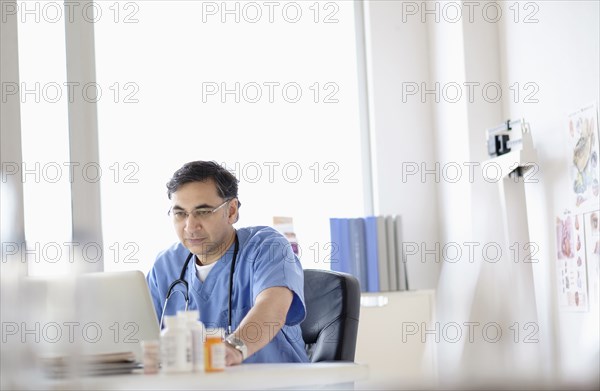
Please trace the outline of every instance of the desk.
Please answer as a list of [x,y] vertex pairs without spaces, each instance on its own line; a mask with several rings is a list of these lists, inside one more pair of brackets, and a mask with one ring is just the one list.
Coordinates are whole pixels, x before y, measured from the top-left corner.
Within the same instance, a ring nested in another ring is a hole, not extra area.
[[[330,363],[298,364],[285,363],[281,364],[246,364],[227,368],[223,373],[201,373],[145,375],[141,373],[123,375],[88,377],[75,380],[69,385],[78,389],[101,389],[118,390],[122,389],[151,390],[195,390],[218,389],[255,389],[311,387],[316,387],[320,388],[324,385],[336,385],[368,379],[368,369],[366,365],[340,362]],[[349,383],[348,388],[353,387]]]
[[[436,351],[435,340],[431,338],[427,340],[423,339],[421,332],[424,328],[430,329],[434,328],[435,312],[435,290],[419,290],[415,291],[363,293],[355,358],[355,362],[369,364],[369,379],[394,379],[395,383],[399,379],[408,380],[435,379],[437,371]],[[387,336],[387,338],[377,338],[373,336]]]

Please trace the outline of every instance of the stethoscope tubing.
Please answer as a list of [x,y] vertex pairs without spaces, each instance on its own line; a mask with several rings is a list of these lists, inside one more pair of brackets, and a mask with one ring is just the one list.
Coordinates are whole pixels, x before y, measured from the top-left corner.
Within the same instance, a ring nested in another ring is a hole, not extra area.
[[[185,275],[190,261],[194,255],[194,254],[190,252],[185,261],[178,279],[174,280],[170,285],[167,291],[161,315],[160,324],[160,329],[162,329],[165,312],[168,301],[174,292],[180,292],[184,295],[185,303],[185,311],[188,311],[189,301],[189,287],[188,283],[185,279]],[[228,318],[227,335],[231,334],[232,322],[232,305],[233,283],[233,276],[234,274],[236,261],[239,249],[239,240],[236,231],[235,236],[234,252],[230,268],[229,283],[228,312]],[[175,291],[174,288],[179,284],[183,284],[185,288],[185,291]]]

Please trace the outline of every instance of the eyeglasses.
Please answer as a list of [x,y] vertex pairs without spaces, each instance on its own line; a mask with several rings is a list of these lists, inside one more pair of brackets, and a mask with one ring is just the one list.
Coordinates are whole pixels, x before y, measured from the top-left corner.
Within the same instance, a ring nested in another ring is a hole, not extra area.
[[196,219],[202,220],[209,217],[218,210],[228,203],[233,199],[228,199],[220,205],[215,208],[197,208],[193,210],[189,213],[183,210],[179,209],[169,209],[168,215],[173,217],[176,222],[181,222],[186,220],[191,215]]

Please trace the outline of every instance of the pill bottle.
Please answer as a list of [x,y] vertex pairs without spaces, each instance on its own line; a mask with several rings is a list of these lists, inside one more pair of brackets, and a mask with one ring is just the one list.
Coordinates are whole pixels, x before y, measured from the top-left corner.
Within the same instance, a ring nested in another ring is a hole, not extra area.
[[186,326],[186,319],[182,317],[172,316],[165,316],[164,319],[166,328],[162,330],[161,335],[160,347],[161,353],[161,364],[163,372],[170,373],[191,372],[192,368],[192,362],[190,353],[191,347],[191,336]]
[[205,365],[204,360],[204,337],[205,331],[204,326],[199,319],[199,310],[190,310],[188,311],[178,311],[177,315],[186,319],[186,323],[187,329],[190,334],[190,340],[191,344],[190,349],[192,368],[192,372],[204,372]]
[[205,333],[204,350],[204,354],[205,372],[217,372],[225,370],[225,346],[223,340],[224,332],[224,328],[207,328]]
[[157,340],[142,340],[141,343],[143,355],[143,374],[153,374],[158,373],[159,369],[160,351],[160,342]]

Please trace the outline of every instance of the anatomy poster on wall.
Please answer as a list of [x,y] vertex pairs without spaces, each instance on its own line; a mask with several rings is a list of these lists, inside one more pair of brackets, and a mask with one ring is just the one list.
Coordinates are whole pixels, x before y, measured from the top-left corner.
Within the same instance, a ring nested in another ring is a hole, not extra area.
[[566,215],[564,219],[558,218],[556,222],[557,244],[557,267],[559,282],[559,304],[561,308],[577,311],[588,311],[588,303],[587,276],[584,225],[584,214],[577,215]]
[[569,115],[568,145],[570,154],[569,165],[571,194],[573,194],[573,203],[579,212],[588,212],[600,209],[599,192],[599,173],[598,160],[599,156],[598,123],[597,107],[595,103],[588,106]]
[[599,211],[595,211],[584,215],[584,226],[586,249],[588,275],[589,303],[597,307],[600,302],[600,248]]

